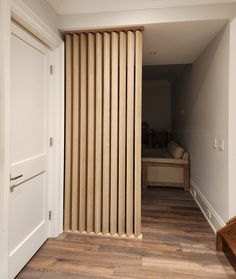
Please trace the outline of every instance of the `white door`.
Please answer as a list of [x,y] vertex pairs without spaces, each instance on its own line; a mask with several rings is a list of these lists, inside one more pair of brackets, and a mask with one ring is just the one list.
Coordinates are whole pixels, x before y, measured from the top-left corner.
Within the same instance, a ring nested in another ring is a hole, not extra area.
[[46,143],[47,135],[47,115],[48,49],[36,39],[14,24],[12,24],[11,45],[11,84],[10,119],[10,186],[9,219],[9,278],[14,278],[45,241],[48,236],[48,200],[47,177],[47,147]]

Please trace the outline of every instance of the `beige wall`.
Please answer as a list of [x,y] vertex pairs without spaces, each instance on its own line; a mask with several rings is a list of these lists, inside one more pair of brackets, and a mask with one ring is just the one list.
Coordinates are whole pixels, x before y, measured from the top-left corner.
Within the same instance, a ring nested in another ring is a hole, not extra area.
[[[172,98],[172,105],[173,109],[172,114],[172,128],[177,139],[185,148],[190,151],[191,161],[191,178],[205,198],[223,221],[227,221],[229,216],[228,204],[229,200],[228,173],[228,102],[229,80],[229,26],[222,30],[205,50],[193,65],[186,67],[183,73],[174,86],[174,90]],[[214,137],[225,140],[225,150],[221,151],[213,148]]]
[[142,113],[142,121],[148,122],[151,128],[158,130],[164,130],[171,131],[171,89],[169,81],[144,81],[143,83],[142,104],[143,108]]

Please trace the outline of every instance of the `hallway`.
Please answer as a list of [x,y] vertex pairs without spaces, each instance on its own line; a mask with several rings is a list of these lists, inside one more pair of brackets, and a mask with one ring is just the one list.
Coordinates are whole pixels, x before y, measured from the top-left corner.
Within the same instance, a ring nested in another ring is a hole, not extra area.
[[178,189],[156,188],[149,188],[144,191],[142,197],[142,225],[143,241],[100,237],[71,234],[64,234],[57,238],[48,240],[18,276],[17,279],[44,279],[55,278],[59,279],[92,278],[120,278],[193,279],[197,278],[208,279],[217,279],[236,278],[234,271],[223,254],[215,252],[215,236],[201,212],[189,193]]

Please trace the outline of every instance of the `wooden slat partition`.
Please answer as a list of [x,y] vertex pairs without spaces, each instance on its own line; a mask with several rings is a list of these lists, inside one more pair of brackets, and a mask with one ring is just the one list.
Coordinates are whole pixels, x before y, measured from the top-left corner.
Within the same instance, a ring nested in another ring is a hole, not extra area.
[[73,91],[72,88],[72,37],[67,34],[65,40],[66,38],[66,105],[66,118],[65,141],[65,180],[64,203],[64,228],[67,232],[71,227],[71,189],[71,181],[72,167],[71,163],[72,153],[72,98]]
[[103,185],[103,194],[102,227],[102,232],[105,234],[109,232],[109,215],[110,207],[109,209],[110,187],[110,34],[104,32],[103,37]]
[[96,85],[96,117],[95,134],[96,132],[95,139],[96,137],[95,144],[95,210],[95,233],[100,233],[101,231],[102,202],[102,145],[102,127],[103,129],[102,120],[102,100],[103,102],[102,93],[102,37],[101,33],[96,33],[96,46],[95,44],[96,52],[96,81],[95,79]]
[[111,59],[111,167],[110,165],[111,170],[110,189],[111,187],[110,214],[110,233],[113,234],[117,233],[117,198],[118,176],[118,35],[116,32],[112,32],[111,37],[111,52],[112,50]]
[[125,200],[126,194],[125,196],[126,174],[126,67],[127,63],[126,52],[126,34],[121,31],[119,41],[119,142],[118,146],[119,152],[119,160],[118,158],[119,166],[118,170],[119,172],[119,181],[118,188],[119,186],[118,207],[118,235],[121,236],[125,234],[125,204],[126,206]]
[[126,117],[127,125],[127,139],[126,164],[127,162],[126,171],[126,233],[129,237],[133,232],[133,184],[134,166],[133,162],[134,148],[133,140],[134,140],[134,85],[134,33],[129,30],[127,41],[127,119]]
[[95,130],[96,134],[95,139],[96,137],[95,146],[95,228],[94,232],[99,234],[102,230],[102,224],[101,226],[102,220],[102,161],[102,127],[103,129],[102,122],[102,37],[101,33],[97,33],[96,36],[96,123]]
[[142,30],[110,31],[66,34],[66,126],[65,183],[64,214],[64,227],[65,231],[93,233],[107,235],[123,236],[141,238],[141,96],[142,74]]
[[71,222],[72,222],[71,226],[73,231],[76,231],[78,227],[78,205],[79,175],[79,143],[78,145],[79,139],[79,79],[77,78],[79,75],[79,39],[77,34],[73,34],[73,75],[72,73],[73,78],[73,127],[72,156],[72,211]]
[[79,191],[80,189],[79,196],[79,232],[83,232],[86,231],[86,184],[87,180],[86,174],[87,166],[86,161],[87,163],[87,36],[81,33],[80,38],[80,79],[79,77],[80,83],[80,104],[81,102],[80,111],[80,143],[79,141],[80,147],[80,184]]
[[135,100],[135,112],[134,116],[135,120],[135,133],[134,138],[135,136],[134,161],[134,234],[136,238],[141,235],[141,190],[140,192],[141,184],[141,143],[140,138],[141,138],[142,106],[142,31],[136,31],[135,41]]
[[95,49],[94,44],[94,35],[90,33],[88,35],[88,99],[88,127],[87,125],[88,133],[88,137],[87,144],[88,142],[87,156],[87,232],[93,232],[94,230],[93,223],[94,225],[94,156],[94,132],[95,128],[94,124],[95,120],[95,57],[94,53]]

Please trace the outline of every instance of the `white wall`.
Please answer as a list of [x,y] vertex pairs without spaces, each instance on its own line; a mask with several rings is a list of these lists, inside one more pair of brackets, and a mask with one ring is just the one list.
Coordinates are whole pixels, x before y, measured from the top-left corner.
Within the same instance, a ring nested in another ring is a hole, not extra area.
[[143,82],[142,105],[142,121],[148,122],[151,128],[158,130],[162,130],[171,131],[171,89],[169,81],[145,81]]
[[197,6],[185,7],[161,8],[140,10],[122,11],[118,11],[106,13],[81,14],[79,15],[61,15],[59,21],[59,27],[61,30],[65,30],[89,28],[97,28],[110,26],[131,25],[142,25],[156,23],[180,22],[221,19],[231,19],[235,17],[236,13],[236,3],[230,3],[228,4],[202,5]]
[[59,24],[59,17],[57,14],[49,4],[44,0],[22,0],[23,3],[27,6],[37,15],[49,26],[58,34],[59,34],[58,28]]
[[225,3],[236,2],[235,0],[173,0],[150,0],[146,1],[140,0],[118,0],[120,1],[112,0],[87,1],[81,0],[46,0],[54,7],[58,14],[82,14],[97,13],[119,11],[142,10],[160,8],[166,8],[186,6],[193,6],[215,4],[221,4]]
[[236,103],[236,18],[230,24],[230,50],[229,57],[230,55],[229,74],[229,144],[228,142],[229,148],[229,218],[236,216],[236,111],[235,107]]
[[[202,195],[202,199],[204,199],[218,219],[218,223],[225,222],[229,219],[229,214],[228,206],[229,198],[228,175],[228,112],[229,70],[229,25],[223,30],[222,30],[205,50],[192,66],[187,66],[183,73],[174,86],[175,90],[172,97],[173,116],[172,119],[172,128],[177,139],[186,149],[190,151],[191,165],[191,178]],[[213,148],[214,137],[225,140],[225,150],[221,151]],[[183,107],[184,115],[180,114]]]
[[1,60],[0,67],[0,278],[4,279],[8,277],[8,206],[9,184],[9,156],[8,152],[9,144],[9,125],[8,121],[9,113],[9,91],[10,81],[9,82],[10,71],[10,8],[8,0],[0,0],[0,62]]

